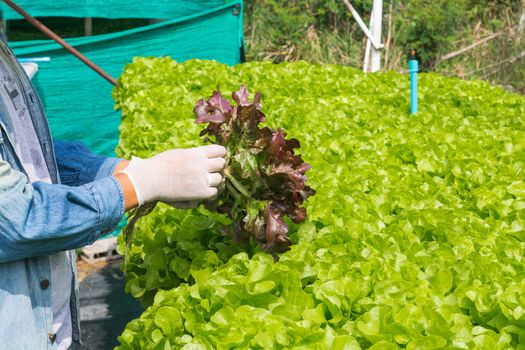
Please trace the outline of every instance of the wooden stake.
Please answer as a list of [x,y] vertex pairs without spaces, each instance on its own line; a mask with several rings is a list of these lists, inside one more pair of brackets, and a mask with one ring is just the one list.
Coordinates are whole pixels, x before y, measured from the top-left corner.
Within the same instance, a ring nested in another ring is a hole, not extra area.
[[441,57],[440,60],[441,61],[447,60],[453,58],[462,54],[478,46],[495,38],[501,35],[501,31],[490,35],[468,46],[456,51],[447,54]]

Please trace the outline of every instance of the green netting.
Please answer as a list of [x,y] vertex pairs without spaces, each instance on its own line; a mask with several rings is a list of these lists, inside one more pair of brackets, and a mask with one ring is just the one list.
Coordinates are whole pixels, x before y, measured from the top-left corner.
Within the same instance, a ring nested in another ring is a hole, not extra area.
[[[106,81],[54,42],[45,41],[13,42],[11,45],[18,57],[50,57],[52,61],[39,63],[39,71],[34,80],[45,105],[52,132],[55,137],[66,140],[82,140],[94,151],[101,154],[112,155],[118,142],[118,127],[120,123],[120,114],[113,110],[114,103],[111,96],[112,86]],[[134,56],[170,56],[179,61],[195,58],[204,59],[212,59],[232,65],[240,62],[240,48],[242,44],[242,9],[238,12],[235,6],[242,5],[242,1],[235,1],[195,15],[117,33],[67,40],[70,43],[114,77],[119,77],[125,64],[131,61]]]
[[[215,8],[231,1],[226,0],[200,0],[196,1],[180,0],[160,0],[152,1],[130,0],[78,0],[74,1],[68,0],[17,0],[16,4],[34,16],[48,17],[53,16],[76,17],[128,18],[179,18],[188,16]],[[5,19],[19,19],[22,17],[2,2],[0,9],[3,11]]]

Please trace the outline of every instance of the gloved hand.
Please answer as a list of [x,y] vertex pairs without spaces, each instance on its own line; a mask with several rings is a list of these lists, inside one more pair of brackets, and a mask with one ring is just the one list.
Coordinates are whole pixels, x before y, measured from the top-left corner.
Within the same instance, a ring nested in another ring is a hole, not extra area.
[[218,145],[205,146],[187,149],[176,149],[163,152],[149,159],[133,158],[129,165],[122,172],[128,176],[135,190],[139,205],[156,200],[169,203],[176,207],[188,208],[195,207],[200,200],[211,198],[217,194],[217,187],[222,181],[222,176],[219,172],[223,170],[225,163],[226,148]]

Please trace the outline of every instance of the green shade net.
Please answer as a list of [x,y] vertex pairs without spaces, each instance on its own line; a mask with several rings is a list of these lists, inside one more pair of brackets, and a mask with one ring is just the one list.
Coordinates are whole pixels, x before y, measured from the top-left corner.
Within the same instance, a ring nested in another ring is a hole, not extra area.
[[[242,0],[232,1],[217,0],[183,1],[157,1],[146,4],[142,1],[54,1],[20,0],[16,3],[34,16],[99,17],[110,18],[172,18],[164,22],[116,33],[66,40],[73,46],[115,78],[120,75],[125,64],[131,62],[134,56],[170,56],[179,61],[195,58],[214,60],[231,65],[240,63],[243,42],[242,21]],[[39,62],[39,71],[33,80],[44,103],[53,136],[63,140],[81,140],[95,153],[112,156],[119,139],[120,112],[114,111],[114,103],[111,95],[113,86],[53,41],[46,40],[15,42],[9,43],[19,58],[34,58],[49,57],[51,62]],[[5,11],[5,19],[19,18],[13,11]],[[123,225],[123,220],[118,230],[107,236],[115,236]]]
[[[242,1],[225,4],[223,0],[220,6],[186,17],[174,19],[148,26],[116,33],[66,40],[112,76],[117,78],[121,73],[125,64],[131,62],[134,56],[170,56],[179,62],[194,58],[214,60],[232,65],[240,62],[242,41]],[[43,100],[54,137],[63,140],[81,140],[94,152],[110,156],[118,143],[118,127],[120,123],[120,114],[114,111],[114,103],[111,96],[113,86],[56,43],[47,40],[16,42],[10,43],[19,58],[51,57],[51,62],[39,62],[39,71],[33,80]],[[211,3],[213,1],[202,1],[194,4]],[[172,3],[183,4],[181,0]],[[192,1],[183,1],[187,5]]]
[[[73,17],[91,17],[114,18],[179,18],[199,13],[215,8],[224,4],[225,0],[199,0],[195,1],[181,0],[159,0],[146,2],[142,0],[77,0],[73,1],[69,0],[15,0],[15,3],[33,16],[38,17],[50,17],[54,16]],[[6,5],[3,2],[0,7],[4,14],[4,19],[18,19],[22,18],[21,16]]]

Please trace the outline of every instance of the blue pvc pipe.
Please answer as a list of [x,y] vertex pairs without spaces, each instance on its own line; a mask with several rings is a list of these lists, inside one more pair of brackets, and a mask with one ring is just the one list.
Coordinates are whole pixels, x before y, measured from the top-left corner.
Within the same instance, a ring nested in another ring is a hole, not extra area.
[[409,68],[411,84],[411,96],[410,113],[413,114],[417,113],[418,109],[418,83],[417,79],[418,69],[418,61],[416,60],[410,60],[409,63]]

